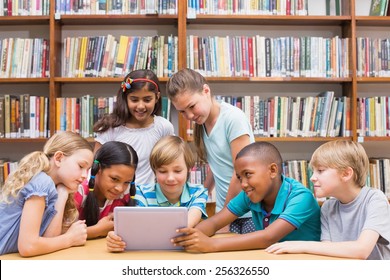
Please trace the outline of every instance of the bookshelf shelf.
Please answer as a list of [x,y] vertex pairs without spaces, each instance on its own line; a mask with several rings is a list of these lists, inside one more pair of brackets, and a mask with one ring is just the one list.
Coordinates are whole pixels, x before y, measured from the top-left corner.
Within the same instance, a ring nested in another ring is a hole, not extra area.
[[342,25],[351,21],[352,17],[350,16],[289,16],[267,15],[197,15],[196,19],[187,19],[188,24],[235,24],[246,25],[250,24],[261,25],[305,25],[312,24],[310,25],[329,26]]
[[352,137],[255,137],[256,142],[257,141],[276,142],[325,142],[338,139],[351,140],[352,140]]
[[375,142],[386,141],[390,141],[390,136],[382,137],[370,137],[367,136],[363,137],[359,137],[358,140],[360,142]]
[[50,17],[48,16],[1,16],[0,19],[0,25],[49,25],[49,21]]
[[0,78],[0,84],[7,84],[24,83],[49,83],[50,79],[48,78]]
[[[123,77],[103,77],[105,78],[97,77],[93,77],[75,78],[71,78],[55,77],[54,80],[57,83],[116,83],[116,84],[120,83],[123,79]],[[169,78],[165,77],[162,77],[158,79],[161,82],[167,82]]]
[[390,16],[356,16],[355,18],[356,22],[356,26],[376,26],[380,27],[385,26],[390,26]]
[[61,15],[59,19],[55,19],[62,24],[67,25],[99,25],[103,24],[114,25],[124,25],[128,24],[135,25],[172,25],[177,24],[178,19],[177,15]]
[[0,143],[43,143],[47,141],[47,138],[0,138]]
[[358,77],[357,80],[358,83],[389,83],[390,81],[390,77]]

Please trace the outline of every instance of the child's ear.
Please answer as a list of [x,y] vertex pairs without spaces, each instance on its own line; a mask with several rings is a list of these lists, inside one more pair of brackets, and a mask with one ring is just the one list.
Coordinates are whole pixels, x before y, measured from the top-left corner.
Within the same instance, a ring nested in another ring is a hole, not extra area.
[[354,172],[352,168],[350,167],[348,167],[342,171],[341,172],[341,177],[343,181],[347,181],[351,179],[352,179],[352,178],[354,174]]
[[58,151],[54,153],[53,158],[56,166],[59,166],[60,164],[60,163],[64,157],[64,155],[62,151]]
[[156,103],[160,98],[161,93],[159,92],[157,92],[156,95]]
[[273,180],[278,174],[278,167],[276,163],[273,163],[269,165],[270,175],[270,176]]

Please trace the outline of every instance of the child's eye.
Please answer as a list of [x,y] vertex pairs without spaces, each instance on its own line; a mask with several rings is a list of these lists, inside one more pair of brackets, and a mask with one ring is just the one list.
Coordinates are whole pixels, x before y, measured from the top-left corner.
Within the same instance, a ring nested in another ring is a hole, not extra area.
[[246,172],[245,175],[246,178],[248,178],[252,175],[250,173]]

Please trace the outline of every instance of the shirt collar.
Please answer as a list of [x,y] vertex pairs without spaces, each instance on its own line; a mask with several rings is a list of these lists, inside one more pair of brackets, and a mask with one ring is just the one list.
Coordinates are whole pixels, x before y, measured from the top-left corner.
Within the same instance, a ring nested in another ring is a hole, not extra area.
[[[290,193],[291,183],[287,182],[287,181],[284,175],[282,175],[282,184],[280,188],[279,189],[273,209],[272,209],[271,213],[277,215],[281,214],[284,210],[289,194]],[[250,202],[250,208],[255,211],[258,212],[263,212],[262,206],[261,202],[254,204]]]
[[[162,206],[171,206],[176,205],[179,203],[174,204],[170,203],[166,197],[163,193],[159,184],[157,182],[156,185],[156,199],[158,204]],[[191,198],[188,190],[187,183],[186,183],[183,188],[183,190],[180,199],[180,204],[183,204],[189,202]]]

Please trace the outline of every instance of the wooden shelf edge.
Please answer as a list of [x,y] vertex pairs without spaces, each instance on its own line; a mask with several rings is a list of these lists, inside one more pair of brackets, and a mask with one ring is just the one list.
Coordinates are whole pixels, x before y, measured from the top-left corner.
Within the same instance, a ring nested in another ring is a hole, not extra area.
[[366,136],[362,137],[358,137],[358,142],[362,143],[367,142],[375,142],[390,141],[390,136]]
[[390,81],[390,77],[358,77],[357,80],[358,83],[389,83]]
[[0,84],[13,83],[48,83],[50,80],[50,78],[0,78]]
[[390,17],[388,16],[355,16],[356,26],[390,26]]
[[50,17],[48,16],[0,16],[0,25],[42,25],[49,24]]
[[49,139],[47,138],[0,138],[0,143],[43,143],[47,141]]
[[[62,83],[119,83],[123,81],[123,77],[93,77],[73,78],[55,77],[53,82]],[[161,82],[165,82],[169,81],[167,77],[162,77],[158,79]]]
[[306,25],[309,23],[312,25],[339,25],[343,24],[352,20],[352,16],[295,16],[273,15],[196,15],[196,18],[187,18],[187,22],[190,24],[232,24],[230,23],[239,24],[254,24],[277,25]]

